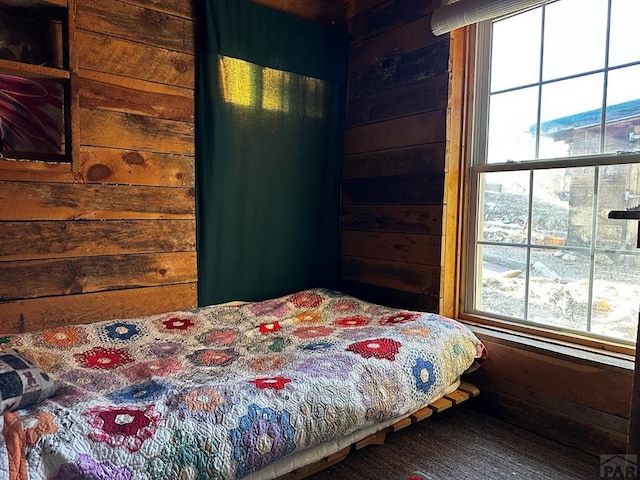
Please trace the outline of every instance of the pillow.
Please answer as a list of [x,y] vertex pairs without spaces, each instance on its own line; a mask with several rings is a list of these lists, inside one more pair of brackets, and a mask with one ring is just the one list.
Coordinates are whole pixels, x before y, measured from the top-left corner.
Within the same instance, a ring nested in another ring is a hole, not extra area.
[[31,406],[53,395],[56,388],[54,381],[45,373],[31,363],[15,350],[11,349],[0,350],[0,414]]

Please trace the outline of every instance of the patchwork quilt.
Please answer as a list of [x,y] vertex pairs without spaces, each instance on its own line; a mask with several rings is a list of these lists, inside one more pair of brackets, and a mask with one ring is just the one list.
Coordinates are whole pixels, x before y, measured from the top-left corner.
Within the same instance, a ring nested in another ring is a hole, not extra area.
[[77,325],[0,338],[1,347],[14,349],[55,380],[58,392],[38,404],[3,414],[0,442],[0,478],[64,480],[195,479],[234,479],[243,477],[279,459],[374,424],[411,413],[437,398],[483,355],[484,347],[471,331],[458,322],[433,314],[395,309],[369,303],[333,291],[315,288],[268,301],[207,307],[140,318]]

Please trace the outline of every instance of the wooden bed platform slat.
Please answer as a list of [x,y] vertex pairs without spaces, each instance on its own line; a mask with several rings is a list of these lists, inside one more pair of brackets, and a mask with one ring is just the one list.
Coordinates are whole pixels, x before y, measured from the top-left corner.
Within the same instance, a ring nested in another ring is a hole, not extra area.
[[468,382],[461,382],[458,388],[454,391],[433,402],[427,406],[399,420],[390,426],[370,435],[351,445],[331,455],[313,463],[276,478],[275,480],[300,480],[331,466],[343,460],[347,457],[351,450],[359,450],[370,445],[383,445],[386,439],[387,434],[397,431],[410,425],[419,422],[435,413],[439,413],[453,406],[461,403],[480,394],[480,390],[474,385]]
[[480,394],[480,390],[474,385],[468,382],[464,381],[462,381],[457,389],[463,391],[470,394],[472,397],[476,397]]
[[455,405],[456,405],[465,401],[470,398],[470,394],[464,391],[458,390],[455,391],[449,394],[445,395],[445,398],[449,400]]
[[453,406],[453,402],[444,397],[441,398],[431,403],[431,404],[428,406],[434,410],[434,412],[439,413]]

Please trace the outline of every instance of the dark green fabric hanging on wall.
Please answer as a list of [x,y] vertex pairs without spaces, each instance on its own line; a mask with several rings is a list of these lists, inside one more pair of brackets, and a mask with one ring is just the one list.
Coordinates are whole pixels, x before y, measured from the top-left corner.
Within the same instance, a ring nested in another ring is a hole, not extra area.
[[196,163],[198,286],[199,305],[205,305],[232,300],[260,300],[315,286],[335,288],[338,276],[339,255],[339,194],[348,56],[348,38],[346,34],[243,0],[204,0],[199,2],[196,95]]

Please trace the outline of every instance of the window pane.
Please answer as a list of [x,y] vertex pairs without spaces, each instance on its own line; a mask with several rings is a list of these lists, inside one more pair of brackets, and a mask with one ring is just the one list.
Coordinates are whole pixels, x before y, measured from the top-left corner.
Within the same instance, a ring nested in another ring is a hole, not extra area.
[[479,245],[477,251],[477,257],[480,261],[478,267],[479,272],[476,278],[480,279],[476,292],[476,309],[491,313],[519,318],[523,318],[524,314],[525,284],[523,272],[526,264],[526,248],[488,245]]
[[595,259],[594,286],[592,307],[592,332],[597,334],[629,341],[635,341],[638,321],[638,310],[640,303],[640,256],[619,254],[598,254]]
[[602,110],[603,82],[604,78],[603,73],[585,76],[543,85],[541,96],[541,116],[539,158],[554,158],[568,156],[575,156],[600,153],[600,137]]
[[[612,156],[619,152],[640,152],[640,0],[557,0],[540,7],[493,22],[491,39],[479,35],[478,65],[489,66],[488,80],[479,82],[475,137],[477,170],[478,195],[473,197],[473,245],[469,250],[474,271],[469,276],[470,310],[498,318],[503,318],[633,343],[636,337],[640,299],[640,253],[637,222],[608,219],[608,211],[640,208],[640,164],[607,165],[613,158],[637,161],[633,156]],[[571,159],[572,168],[564,168],[564,159],[588,155],[585,159]],[[548,161],[523,165],[519,162],[539,159]]]
[[539,76],[540,53],[541,45],[542,8],[537,8],[528,12],[501,20],[493,23],[492,38],[493,43],[491,59],[491,92],[538,82]]
[[565,243],[566,246],[575,247],[591,248],[593,218],[594,184],[595,169],[592,167],[577,168],[567,169],[567,178],[569,185],[569,203],[567,239]]
[[557,255],[562,250],[532,249],[531,256],[531,267],[529,291],[528,319],[534,322],[546,324],[555,327],[586,331],[587,325],[589,282],[589,256],[576,253]]
[[487,163],[501,163],[511,160],[529,160],[535,158],[535,141],[538,94],[538,87],[533,87],[490,96],[489,115]]
[[557,246],[564,245],[567,241],[569,221],[570,178],[566,169],[551,169],[534,172],[531,240],[533,244]]
[[640,30],[638,27],[638,22],[640,18],[640,2],[637,0],[612,0],[611,23],[609,65],[613,66],[640,61],[640,50],[637,46],[640,45]]
[[545,48],[543,60],[543,80],[549,80],[604,68],[605,62],[606,30],[607,16],[607,0],[563,0],[546,5],[544,40]]
[[500,172],[479,175],[480,184],[484,189],[482,197],[483,201],[480,208],[478,227],[479,237],[485,241],[507,243],[522,243],[526,241],[529,197],[529,172]]
[[[620,165],[600,166],[599,171],[598,202],[598,212],[606,212],[613,210],[625,210],[640,204],[640,164],[629,164],[627,165]],[[636,249],[638,221],[631,221],[615,219],[609,219],[604,213],[597,218],[596,247],[610,249],[640,251]]]
[[605,152],[640,151],[640,65],[610,71],[608,81],[606,122]]

